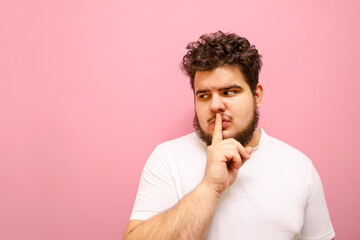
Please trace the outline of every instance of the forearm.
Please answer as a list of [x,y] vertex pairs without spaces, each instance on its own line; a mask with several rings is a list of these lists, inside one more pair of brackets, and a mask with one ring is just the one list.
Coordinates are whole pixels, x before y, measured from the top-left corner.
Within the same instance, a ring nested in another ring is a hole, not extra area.
[[176,205],[167,211],[139,224],[126,232],[125,239],[129,240],[134,239],[180,239],[204,239],[214,215],[219,197],[216,192],[215,192],[203,182],[202,182],[190,193],[186,196]]

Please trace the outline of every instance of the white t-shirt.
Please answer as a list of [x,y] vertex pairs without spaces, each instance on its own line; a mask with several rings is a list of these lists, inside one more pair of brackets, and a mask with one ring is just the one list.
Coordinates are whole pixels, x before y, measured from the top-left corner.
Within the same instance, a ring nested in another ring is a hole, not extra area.
[[[248,161],[239,169],[237,180],[223,192],[219,202],[212,222],[209,228],[206,239],[211,240],[227,239],[225,240],[238,239],[254,240],[273,239],[280,240],[303,239],[329,240],[335,236],[328,212],[320,178],[309,158],[294,148],[268,135],[261,128],[261,139]],[[177,139],[158,145],[149,158],[143,170],[135,203],[132,211],[131,219],[146,220],[174,206],[200,183],[204,175],[206,163],[206,146],[194,132]]]

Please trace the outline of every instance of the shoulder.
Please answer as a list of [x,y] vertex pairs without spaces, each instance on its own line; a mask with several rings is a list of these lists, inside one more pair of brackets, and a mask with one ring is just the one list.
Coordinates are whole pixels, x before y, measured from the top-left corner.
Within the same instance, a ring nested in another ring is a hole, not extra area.
[[181,137],[168,141],[162,143],[157,146],[148,159],[145,166],[146,169],[157,169],[162,168],[163,170],[170,171],[173,175],[177,175],[180,173],[184,173],[188,172],[190,167],[195,170],[203,169],[205,165],[206,161],[206,144],[202,142],[200,138],[195,133],[191,133]]
[[268,153],[271,152],[272,155],[277,157],[278,158],[283,159],[289,162],[292,162],[307,165],[307,167],[311,167],[312,165],[310,158],[301,151],[294,147],[278,139],[267,134],[263,131],[264,136],[264,140],[262,144],[262,148]]
[[192,133],[185,135],[175,139],[164,142],[156,146],[156,150],[163,152],[178,152],[191,151],[205,149],[206,147],[204,143],[199,138],[195,132],[192,132]]
[[145,165],[144,170],[146,172],[156,173],[158,175],[162,174],[170,170],[172,173],[176,169],[175,162],[184,162],[180,160],[185,159],[186,154],[189,152],[193,152],[194,146],[199,145],[198,140],[196,133],[191,133],[181,137],[158,144],[150,155]]
[[[316,171],[312,162],[310,158],[301,151],[294,147],[276,138],[272,137],[268,135],[265,135],[265,139],[260,147],[258,156],[263,159],[262,163],[270,168],[280,176],[286,176],[287,181],[292,181],[293,184],[298,183],[305,187],[308,197],[313,180],[313,173]],[[305,185],[301,184],[304,183]]]
[[175,139],[170,140],[157,145],[152,153],[149,158],[147,162],[159,161],[166,162],[171,161],[171,162],[179,160],[184,161],[183,159],[193,158],[206,153],[206,144],[199,138],[195,132],[188,134]]

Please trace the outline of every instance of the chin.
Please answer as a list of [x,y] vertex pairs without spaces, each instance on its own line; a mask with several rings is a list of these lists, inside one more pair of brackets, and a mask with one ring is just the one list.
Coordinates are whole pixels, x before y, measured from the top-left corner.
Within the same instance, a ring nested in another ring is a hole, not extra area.
[[224,131],[223,132],[223,138],[225,139],[230,138],[234,138],[235,134],[234,134],[230,132],[227,132],[226,130]]

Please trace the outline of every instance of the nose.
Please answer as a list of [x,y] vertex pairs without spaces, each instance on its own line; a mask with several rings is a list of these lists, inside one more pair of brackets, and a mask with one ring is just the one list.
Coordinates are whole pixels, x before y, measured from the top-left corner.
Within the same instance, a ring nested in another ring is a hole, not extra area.
[[211,111],[216,112],[221,112],[225,111],[225,105],[222,98],[218,94],[214,94],[211,99],[210,106]]

